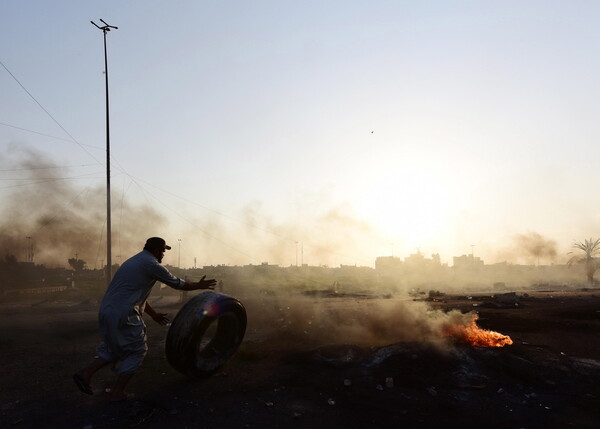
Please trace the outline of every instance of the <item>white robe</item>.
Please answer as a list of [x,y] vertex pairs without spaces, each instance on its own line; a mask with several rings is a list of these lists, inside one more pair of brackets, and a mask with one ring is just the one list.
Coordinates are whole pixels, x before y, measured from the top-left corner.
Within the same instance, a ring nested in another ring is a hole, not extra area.
[[139,367],[147,352],[146,336],[146,327],[142,317],[147,298],[157,280],[176,289],[181,289],[186,282],[170,273],[149,251],[144,250],[123,263],[114,276],[103,298],[99,312],[99,328],[103,343],[97,347],[96,353],[99,357],[111,361],[121,361],[116,372],[121,373],[128,373],[135,372]]

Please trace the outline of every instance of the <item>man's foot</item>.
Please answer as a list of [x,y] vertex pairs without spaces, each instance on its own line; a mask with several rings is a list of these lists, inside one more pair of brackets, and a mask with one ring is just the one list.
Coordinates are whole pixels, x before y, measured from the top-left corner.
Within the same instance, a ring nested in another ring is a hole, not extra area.
[[73,375],[73,379],[80,391],[89,395],[93,395],[93,391],[91,387],[90,380],[85,377],[79,373],[77,373]]

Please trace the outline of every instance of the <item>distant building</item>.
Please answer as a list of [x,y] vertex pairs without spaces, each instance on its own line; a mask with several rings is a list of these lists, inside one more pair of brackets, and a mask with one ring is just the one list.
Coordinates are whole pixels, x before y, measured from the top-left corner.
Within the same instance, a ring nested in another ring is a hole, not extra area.
[[389,256],[381,256],[376,258],[375,263],[375,267],[376,271],[385,273],[386,272],[392,272],[400,270],[402,266],[402,262],[399,257]]
[[441,266],[441,260],[439,254],[432,254],[430,259],[425,257],[420,251],[409,256],[404,260],[405,266],[414,269],[419,269],[437,267]]
[[485,263],[478,257],[474,257],[474,254],[464,255],[456,257],[453,257],[453,265],[455,269],[466,270],[483,269]]

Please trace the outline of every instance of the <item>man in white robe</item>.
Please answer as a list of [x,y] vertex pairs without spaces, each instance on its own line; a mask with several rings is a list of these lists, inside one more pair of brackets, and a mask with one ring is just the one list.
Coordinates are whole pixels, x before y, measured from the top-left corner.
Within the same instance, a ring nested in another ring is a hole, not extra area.
[[166,314],[156,312],[147,301],[153,286],[158,281],[178,290],[214,289],[216,283],[215,279],[205,280],[205,276],[197,282],[190,282],[174,276],[161,263],[165,250],[171,249],[161,237],[148,238],[143,251],[125,261],[115,274],[101,302],[99,313],[100,333],[103,341],[96,349],[96,357],[90,365],[74,374],[73,378],[80,390],[88,394],[93,394],[91,384],[93,373],[112,362],[118,375],[114,386],[111,390],[111,400],[127,399],[132,396],[123,390],[141,364],[147,352],[146,328],[142,315],[145,311],[153,320],[162,325],[166,325],[169,321]]

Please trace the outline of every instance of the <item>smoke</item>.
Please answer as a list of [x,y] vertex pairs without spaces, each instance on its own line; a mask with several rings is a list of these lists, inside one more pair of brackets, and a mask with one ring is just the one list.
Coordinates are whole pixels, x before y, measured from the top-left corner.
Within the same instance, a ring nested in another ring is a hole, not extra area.
[[[15,185],[4,189],[9,192],[1,209],[0,234],[0,257],[11,254],[24,261],[29,239],[33,245],[34,263],[52,266],[67,266],[67,259],[75,256],[86,261],[88,267],[99,266],[106,249],[106,193],[104,185],[96,185],[102,178],[102,167],[94,168],[94,185],[79,187],[74,184],[77,174],[59,166],[44,155],[36,151],[25,149],[10,157],[0,156],[0,165],[4,168],[13,170],[19,175]],[[148,236],[157,235],[165,219],[152,207],[131,205],[117,192],[112,192],[113,207],[117,207],[113,215],[113,263],[120,262],[116,256],[122,252],[124,256],[140,250]]]
[[[4,187],[2,218],[0,222],[0,258],[12,253],[19,260],[26,260],[28,244],[33,244],[34,263],[52,266],[67,266],[67,259],[75,257],[85,260],[88,268],[100,267],[106,253],[106,198],[103,166],[88,167],[86,176],[77,170],[62,168],[50,157],[38,151],[21,148],[9,154],[0,156],[0,165],[7,170],[14,170],[11,174],[15,181]],[[322,201],[312,201],[303,213],[278,219],[260,202],[249,202],[235,219],[212,212],[199,217],[197,212],[186,212],[186,207],[179,211],[183,218],[192,220],[186,230],[179,230],[178,237],[182,237],[181,258],[182,266],[192,267],[197,256],[198,265],[225,264],[257,264],[263,262],[284,265],[305,264],[330,265],[347,264],[372,265],[373,258],[358,260],[355,255],[372,239],[372,231],[367,223],[353,216],[351,208],[342,204],[332,206]],[[121,262],[139,250],[148,236],[161,235],[171,241],[166,217],[149,204],[136,205],[129,202],[140,191],[132,184],[124,197],[113,179],[112,200],[113,263]],[[165,259],[166,263],[174,264],[173,253]]]
[[556,247],[557,245],[555,241],[544,237],[538,233],[534,232],[530,232],[525,234],[517,234],[515,237],[516,247],[530,262],[539,264],[540,260],[551,261],[556,257],[557,253]]
[[[331,205],[324,202],[317,203],[311,202],[311,207],[305,209],[309,213],[293,212],[282,217],[276,217],[262,202],[254,201],[243,206],[238,215],[231,217],[212,214],[195,220],[184,234],[189,237],[186,249],[182,251],[182,265],[189,265],[194,255],[199,256],[198,262],[204,265],[226,264],[233,265],[259,264],[264,262],[285,266],[306,264],[335,266],[342,264],[373,265],[374,259],[366,248],[376,239],[372,229],[367,223],[354,215],[350,207],[344,204]],[[185,214],[192,218],[198,214]]]
[[394,299],[382,300],[359,300],[347,298],[313,299],[302,297],[269,297],[260,299],[244,300],[249,316],[248,338],[262,340],[266,343],[272,342],[280,347],[291,348],[314,347],[325,344],[338,344],[342,343],[366,346],[375,346],[405,341],[428,342],[443,348],[449,345],[442,333],[447,325],[467,326],[474,317],[471,313],[463,314],[455,309],[447,313],[432,309],[425,303]]

